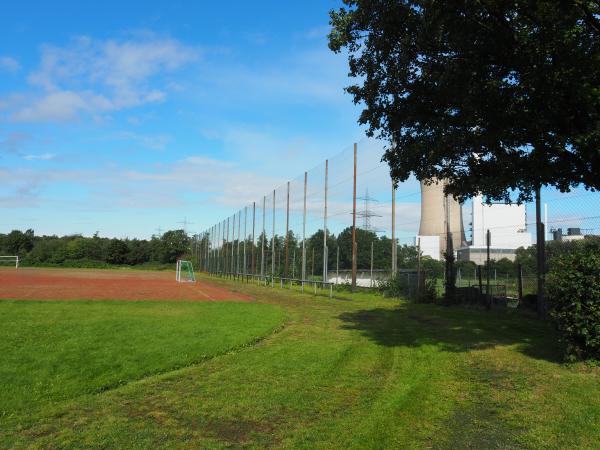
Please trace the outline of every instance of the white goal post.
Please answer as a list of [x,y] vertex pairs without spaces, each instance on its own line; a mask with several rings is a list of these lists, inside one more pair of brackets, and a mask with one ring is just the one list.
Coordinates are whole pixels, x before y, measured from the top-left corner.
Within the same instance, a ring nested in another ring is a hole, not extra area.
[[177,260],[176,271],[176,278],[177,282],[194,282],[196,281],[194,272],[193,267],[191,261],[183,260]]
[[18,268],[19,264],[19,256],[8,256],[0,255],[0,264],[3,264],[8,263],[13,266],[14,263],[15,268]]

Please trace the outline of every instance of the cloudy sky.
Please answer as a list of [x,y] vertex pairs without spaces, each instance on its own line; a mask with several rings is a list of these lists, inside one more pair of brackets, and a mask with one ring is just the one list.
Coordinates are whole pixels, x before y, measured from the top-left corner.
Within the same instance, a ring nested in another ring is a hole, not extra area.
[[95,233],[107,236],[149,237],[158,228],[177,228],[185,216],[198,231],[273,188],[364,137],[364,131],[355,123],[359,112],[342,88],[348,84],[346,58],[327,49],[328,11],[339,6],[337,1],[318,0],[293,3],[276,1],[184,2],[9,2],[3,6],[0,23],[0,232],[32,227],[39,234]]
[[[330,158],[330,229],[335,232],[350,224],[352,158],[348,151],[354,141],[369,149],[369,160],[361,159],[358,194],[373,196],[374,226],[390,235],[389,172],[380,162],[381,143],[364,142],[364,130],[356,124],[359,109],[342,89],[349,84],[346,56],[333,54],[327,47],[328,10],[339,7],[339,0],[282,1],[165,2],[71,2],[4,2],[0,16],[0,233],[31,228],[38,234],[92,234],[97,231],[103,236],[148,238],[159,230],[181,228],[185,218],[190,232],[200,232],[294,178],[291,203],[297,204],[303,170],[308,170],[314,193],[309,208],[309,234],[322,227],[321,183],[325,158]],[[557,227],[577,226],[599,230],[598,195],[578,190],[566,196],[547,189],[542,197],[549,202],[549,219]],[[414,182],[402,185],[397,194],[397,235],[411,241],[417,230],[419,217],[419,188]],[[298,210],[291,220],[298,233]],[[532,205],[528,205],[528,218],[533,218]],[[465,224],[471,222],[465,208]]]

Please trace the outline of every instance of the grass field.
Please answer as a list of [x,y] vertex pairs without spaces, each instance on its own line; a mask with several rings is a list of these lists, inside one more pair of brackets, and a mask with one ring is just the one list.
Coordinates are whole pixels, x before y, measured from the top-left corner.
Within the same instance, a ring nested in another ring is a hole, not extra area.
[[[530,448],[600,448],[600,369],[583,365],[562,365],[551,328],[516,311],[485,311],[411,304],[370,295],[341,300],[314,297],[284,290],[236,284],[259,300],[255,303],[130,303],[104,302],[36,303],[0,302],[3,323],[12,323],[0,331],[3,358],[0,369],[3,383],[0,447],[211,448]],[[40,387],[50,379],[57,381],[50,391]],[[210,280],[224,287],[234,285],[225,280]]]
[[[0,397],[0,418],[3,430],[8,432],[30,427],[35,423],[38,417],[54,413],[61,406],[86,394],[98,394],[139,379],[191,365],[249,344],[270,333],[282,324],[284,317],[282,309],[268,305],[254,305],[225,302],[217,303],[100,302],[46,302],[0,301],[0,308],[0,341],[2,393]],[[0,447],[13,444],[11,437],[3,443],[0,437]]]

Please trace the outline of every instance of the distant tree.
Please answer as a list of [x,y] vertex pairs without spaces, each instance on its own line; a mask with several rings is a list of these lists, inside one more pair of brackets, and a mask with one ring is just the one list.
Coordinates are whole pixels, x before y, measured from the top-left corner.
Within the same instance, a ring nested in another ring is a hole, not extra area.
[[415,246],[402,245],[398,246],[397,253],[398,260],[397,267],[400,269],[413,269],[417,267],[418,255],[417,247]]
[[67,249],[68,241],[64,239],[61,239],[55,236],[45,236],[37,240],[33,248],[26,257],[26,261],[35,264],[43,263],[58,264],[62,263],[67,259],[68,251]]
[[427,273],[430,277],[437,278],[442,278],[444,275],[445,266],[443,261],[435,260],[429,256],[425,256],[421,258],[421,269]]
[[386,236],[380,236],[374,243],[373,254],[373,266],[375,270],[391,270],[392,258],[392,243],[391,239]]
[[491,267],[493,269],[499,274],[504,275],[508,274],[512,277],[516,272],[516,267],[515,263],[507,258],[502,258],[492,262]]
[[80,259],[89,258],[87,250],[87,239],[81,236],[76,236],[70,240],[67,244],[67,253],[68,259],[72,259],[75,260]]
[[123,264],[127,262],[128,248],[127,243],[122,240],[118,239],[111,239],[109,244],[107,248],[106,261],[111,264]]
[[31,229],[27,229],[24,233],[18,230],[14,230],[4,237],[4,245],[6,251],[12,255],[16,255],[23,256],[33,248],[34,242],[34,231]]
[[348,50],[350,75],[358,81],[347,89],[357,104],[365,105],[358,122],[368,125],[368,132],[390,142],[383,159],[389,163],[393,180],[404,181],[413,173],[419,180],[448,179],[447,191],[462,198],[481,193],[493,199],[510,201],[510,191],[516,188],[519,200],[530,200],[534,191],[545,184],[564,191],[581,184],[596,191],[600,186],[600,4],[597,0],[475,1],[434,1],[428,0],[384,1],[344,0],[346,7],[330,12],[332,28],[328,44],[334,52]]
[[134,239],[127,241],[127,246],[128,250],[126,259],[128,264],[133,265],[145,263],[150,261],[151,257],[151,250],[149,241],[143,240]]
[[462,278],[471,277],[475,275],[475,273],[477,266],[474,261],[457,261],[456,264],[456,270],[461,272],[460,273]]
[[521,265],[522,269],[525,274],[529,273],[530,274],[535,272],[536,268],[536,246],[534,245],[527,248],[519,247],[515,252],[516,256],[515,259],[515,263]]
[[[288,244],[288,277],[291,277],[294,272],[297,275],[301,273],[301,265],[299,264],[301,255],[299,251],[298,240],[292,230],[289,230],[288,233],[287,246]],[[284,264],[285,262],[285,256],[284,258]],[[295,256],[295,262],[294,259],[294,254]],[[295,264],[295,270],[294,267],[294,262]]]
[[[323,240],[324,234],[322,229],[320,229],[307,239],[307,257],[312,258],[313,250],[315,257],[314,267],[315,275],[321,275],[323,272]],[[335,236],[328,233],[327,238],[327,244],[328,266],[329,270],[335,269],[336,259],[337,244]],[[312,261],[311,263],[311,271],[312,269]]]
[[159,249],[160,261],[164,263],[173,263],[180,257],[186,254],[189,250],[189,238],[183,230],[171,230],[166,232],[161,236]]
[[[370,268],[371,252],[371,243],[379,241],[377,235],[373,232],[357,228],[356,231],[357,253],[357,268],[361,270],[365,270]],[[344,267],[346,269],[351,269],[352,261],[352,227],[348,227],[338,234],[337,240],[340,250],[340,267]]]

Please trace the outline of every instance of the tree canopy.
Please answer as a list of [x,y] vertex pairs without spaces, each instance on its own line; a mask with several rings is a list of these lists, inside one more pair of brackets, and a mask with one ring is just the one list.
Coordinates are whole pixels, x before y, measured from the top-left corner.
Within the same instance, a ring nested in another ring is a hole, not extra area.
[[418,179],[448,179],[447,191],[462,199],[480,192],[495,200],[509,200],[511,189],[519,192],[518,200],[529,200],[537,187],[549,185],[566,192],[578,184],[596,190],[600,187],[600,32],[600,2],[591,0],[514,0],[444,1],[422,0],[343,0],[346,6],[330,13],[332,26],[328,44],[334,52],[348,51],[350,74],[356,83],[346,88],[357,104],[365,105],[358,122],[368,125],[368,134],[389,141],[383,160],[389,163],[393,180],[404,181],[413,173]]

